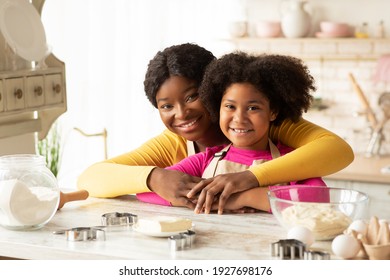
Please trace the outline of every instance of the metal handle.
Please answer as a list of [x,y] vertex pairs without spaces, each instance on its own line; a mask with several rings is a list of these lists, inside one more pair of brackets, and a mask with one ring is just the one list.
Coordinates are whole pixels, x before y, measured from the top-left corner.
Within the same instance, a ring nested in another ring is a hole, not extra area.
[[53,86],[53,91],[56,93],[60,93],[61,91],[61,85],[59,84],[57,84]]
[[14,93],[14,95],[17,99],[21,99],[23,96],[23,91],[19,88],[20,89],[16,89]]
[[43,92],[43,90],[41,86],[38,86],[34,88],[34,92],[37,96],[41,96]]

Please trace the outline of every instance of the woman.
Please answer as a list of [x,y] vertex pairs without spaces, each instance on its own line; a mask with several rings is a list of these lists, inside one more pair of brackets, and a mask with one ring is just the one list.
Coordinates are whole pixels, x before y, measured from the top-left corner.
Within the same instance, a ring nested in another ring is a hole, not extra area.
[[85,170],[79,177],[78,188],[87,190],[93,197],[112,197],[149,191],[153,191],[174,205],[195,208],[194,202],[186,195],[194,188],[198,190],[207,186],[208,190],[206,196],[214,196],[223,189],[220,199],[220,205],[222,209],[228,197],[233,193],[261,186],[267,186],[285,182],[302,180],[306,178],[325,176],[344,168],[353,161],[353,153],[351,147],[338,136],[301,118],[295,122],[287,120],[278,126],[271,126],[269,134],[272,141],[282,143],[295,149],[291,153],[242,172],[221,175],[205,180],[176,171],[163,169],[164,167],[171,166],[191,154],[203,151],[208,147],[228,144],[228,140],[224,136],[217,123],[211,121],[210,116],[201,101],[197,92],[208,64],[215,59],[212,53],[194,44],[184,44],[169,47],[159,53],[150,61],[144,82],[145,92],[150,102],[158,109],[162,120],[167,129],[160,135],[148,141],[135,150],[102,162],[96,163]]

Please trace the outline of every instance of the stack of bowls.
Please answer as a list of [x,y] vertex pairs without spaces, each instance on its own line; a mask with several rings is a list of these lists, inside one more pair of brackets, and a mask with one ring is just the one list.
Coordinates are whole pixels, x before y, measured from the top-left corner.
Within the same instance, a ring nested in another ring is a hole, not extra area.
[[320,22],[320,32],[316,32],[316,37],[321,38],[330,38],[351,37],[352,34],[351,29],[351,28],[348,24],[328,21],[324,21]]

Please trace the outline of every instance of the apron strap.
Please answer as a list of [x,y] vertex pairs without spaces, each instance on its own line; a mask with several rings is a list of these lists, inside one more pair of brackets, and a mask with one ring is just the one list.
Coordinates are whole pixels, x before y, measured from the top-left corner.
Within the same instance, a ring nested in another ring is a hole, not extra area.
[[281,156],[280,152],[274,143],[269,139],[269,145],[272,158],[273,159],[277,158]]
[[219,161],[222,160],[230,148],[231,144],[229,144],[223,149],[217,153],[215,153],[213,158],[203,172],[202,177],[205,178],[210,178],[215,176],[215,173],[217,169]]
[[[228,144],[224,149],[217,153],[216,153],[211,161],[205,169],[202,175],[203,178],[210,178],[215,176],[217,171],[219,162],[223,159],[230,148],[232,144]],[[277,158],[281,156],[280,152],[276,146],[270,139],[268,139],[270,152],[273,159]],[[264,162],[264,161],[265,160],[262,159],[258,160],[254,160],[252,164],[253,165],[260,164]]]
[[190,156],[196,154],[195,149],[195,143],[193,141],[187,140],[187,153],[188,155],[186,156]]

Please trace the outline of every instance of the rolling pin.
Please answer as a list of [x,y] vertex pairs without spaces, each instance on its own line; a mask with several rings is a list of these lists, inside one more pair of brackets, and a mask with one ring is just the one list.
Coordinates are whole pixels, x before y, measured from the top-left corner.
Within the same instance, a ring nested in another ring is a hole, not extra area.
[[67,193],[60,192],[60,201],[58,206],[58,210],[62,208],[65,204],[72,201],[83,200],[87,199],[89,195],[88,191],[84,190],[78,190],[80,191],[76,191]]
[[369,121],[371,124],[372,129],[376,129],[378,122],[376,117],[365,95],[357,82],[353,74],[351,73],[348,74],[349,78],[349,79],[352,84],[354,90],[357,94],[367,114],[367,117]]

